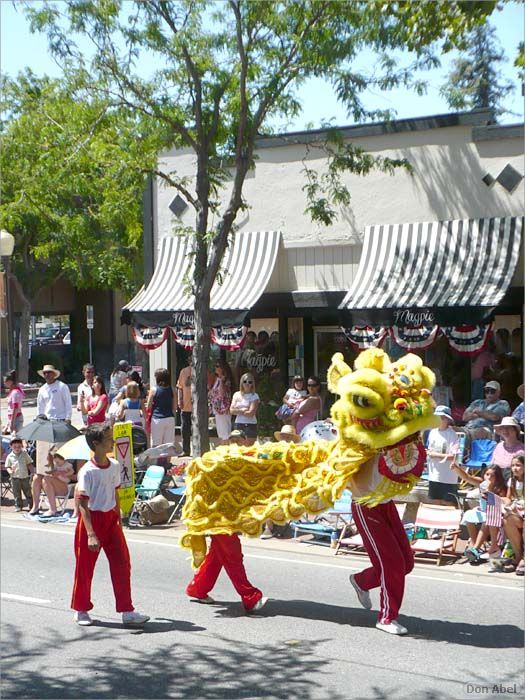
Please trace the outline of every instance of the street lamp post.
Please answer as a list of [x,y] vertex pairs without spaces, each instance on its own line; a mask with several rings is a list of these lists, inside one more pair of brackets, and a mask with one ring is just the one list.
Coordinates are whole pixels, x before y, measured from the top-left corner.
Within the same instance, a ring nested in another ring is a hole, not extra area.
[[0,257],[1,265],[5,280],[6,312],[7,348],[7,363],[8,369],[14,369],[14,364],[12,330],[11,301],[10,292],[10,259],[13,253],[15,242],[14,236],[6,230],[0,230]]

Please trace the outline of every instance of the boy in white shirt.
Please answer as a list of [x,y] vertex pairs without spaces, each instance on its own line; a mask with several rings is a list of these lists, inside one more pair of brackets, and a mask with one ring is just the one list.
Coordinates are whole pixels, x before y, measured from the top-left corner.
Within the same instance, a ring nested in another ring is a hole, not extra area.
[[150,618],[134,610],[131,597],[131,568],[129,552],[122,528],[118,490],[120,483],[120,464],[107,456],[112,451],[114,443],[111,428],[108,424],[100,423],[88,428],[85,435],[87,444],[94,452],[93,457],[79,471],[76,493],[79,500],[80,515],[76,527],[74,545],[76,561],[74,584],[71,607],[76,611],[75,620],[79,625],[87,626],[93,623],[88,611],[92,609],[91,594],[91,585],[95,565],[101,548],[105,551],[109,563],[116,604],[116,611],[122,614],[123,624],[138,626],[145,624]]
[[458,476],[450,467],[456,457],[459,442],[458,435],[451,427],[454,422],[450,409],[444,405],[436,406],[434,414],[440,417],[440,427],[430,430],[427,451],[427,458],[429,482],[428,495],[432,502],[439,505],[457,505]]

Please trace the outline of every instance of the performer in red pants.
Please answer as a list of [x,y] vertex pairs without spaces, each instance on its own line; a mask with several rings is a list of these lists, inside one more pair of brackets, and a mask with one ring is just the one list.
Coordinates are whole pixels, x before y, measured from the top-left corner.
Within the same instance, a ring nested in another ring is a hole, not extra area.
[[187,587],[186,592],[192,598],[204,603],[211,603],[215,602],[208,594],[213,588],[222,568],[224,568],[234,587],[241,597],[245,610],[249,612],[260,610],[268,599],[262,596],[262,592],[251,584],[248,580],[244,566],[241,543],[237,534],[218,534],[211,536],[211,545],[204,561]]
[[373,566],[349,577],[363,607],[371,609],[369,590],[380,586],[380,606],[377,625],[379,629],[394,634],[406,634],[408,630],[396,621],[403,600],[405,577],[414,567],[414,557],[403,525],[393,502],[389,501],[371,508],[356,504],[352,506],[353,517]]
[[120,484],[120,467],[117,461],[106,456],[113,448],[112,428],[106,424],[98,423],[88,428],[85,435],[87,444],[94,452],[93,458],[82,467],[78,474],[77,495],[79,499],[80,516],[76,528],[74,541],[76,564],[71,607],[76,611],[75,620],[79,625],[87,626],[93,623],[88,611],[92,609],[91,594],[91,586],[94,569],[101,548],[104,550],[109,562],[111,576],[116,602],[116,611],[122,614],[123,624],[139,626],[147,623],[149,617],[135,611],[132,603],[130,578],[131,570],[129,553],[122,529],[118,491]]

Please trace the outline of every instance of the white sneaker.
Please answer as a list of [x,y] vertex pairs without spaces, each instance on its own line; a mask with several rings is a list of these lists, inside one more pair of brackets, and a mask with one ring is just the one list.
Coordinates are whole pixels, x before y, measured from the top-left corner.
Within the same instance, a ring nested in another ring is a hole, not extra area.
[[82,611],[76,611],[74,617],[74,619],[77,624],[81,626],[90,626],[94,623],[88,612]]
[[247,610],[247,613],[251,613],[256,612],[262,609],[267,602],[268,601],[268,597],[263,596],[257,602],[254,607],[249,610]]
[[396,620],[394,620],[389,623],[376,622],[376,628],[387,633],[395,635],[405,635],[409,631]]
[[144,625],[148,620],[149,622],[150,617],[144,614],[140,613],[136,611],[128,611],[123,613],[122,614],[122,621],[124,625],[132,625],[139,626]]
[[369,591],[362,590],[357,583],[353,574],[349,575],[349,581],[355,590],[359,601],[361,603],[362,607],[368,610],[372,609],[372,604]]
[[199,603],[206,604],[211,604],[215,603],[215,599],[214,599],[209,595],[204,598],[200,598],[192,597],[191,599]]
[[260,539],[264,540],[273,538],[273,533],[269,528],[265,528],[260,537]]

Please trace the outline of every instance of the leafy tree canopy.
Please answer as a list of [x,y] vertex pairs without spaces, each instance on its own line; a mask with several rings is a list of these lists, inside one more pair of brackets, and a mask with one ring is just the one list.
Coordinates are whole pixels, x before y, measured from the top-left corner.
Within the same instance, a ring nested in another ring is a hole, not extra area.
[[468,47],[464,54],[454,61],[453,68],[448,77],[447,83],[443,86],[441,93],[445,98],[452,109],[491,109],[496,117],[508,111],[503,107],[504,98],[515,89],[512,82],[503,80],[498,66],[507,60],[503,51],[497,39],[495,28],[487,24],[476,26],[468,35]]

